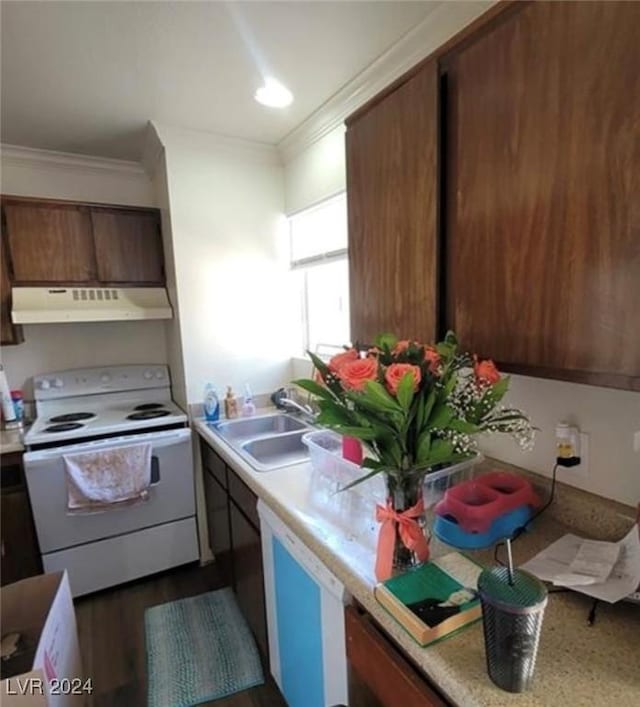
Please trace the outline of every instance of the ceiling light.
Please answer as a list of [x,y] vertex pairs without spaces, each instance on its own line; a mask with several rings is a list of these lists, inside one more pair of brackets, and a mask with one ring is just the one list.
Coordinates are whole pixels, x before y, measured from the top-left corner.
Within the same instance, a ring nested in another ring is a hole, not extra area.
[[283,85],[275,79],[267,77],[263,86],[256,90],[254,97],[256,101],[268,107],[283,108],[291,104],[293,100],[293,94]]

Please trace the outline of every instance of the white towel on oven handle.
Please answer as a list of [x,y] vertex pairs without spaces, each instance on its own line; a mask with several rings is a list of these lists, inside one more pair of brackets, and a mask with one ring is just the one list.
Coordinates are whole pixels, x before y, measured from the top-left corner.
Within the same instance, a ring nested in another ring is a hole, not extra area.
[[148,496],[151,479],[151,466],[152,446],[149,442],[79,453],[63,455],[67,485],[67,507],[70,514],[100,512],[137,504],[145,501]]

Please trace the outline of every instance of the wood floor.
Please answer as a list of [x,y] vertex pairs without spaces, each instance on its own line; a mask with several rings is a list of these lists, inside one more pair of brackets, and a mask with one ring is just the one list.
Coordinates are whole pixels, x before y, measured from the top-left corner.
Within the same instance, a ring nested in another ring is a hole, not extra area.
[[[85,678],[92,677],[94,694],[87,699],[86,707],[146,707],[146,668],[144,626],[144,611],[148,607],[213,590],[222,587],[215,565],[211,564],[205,567],[191,566],[148,578],[117,588],[104,591],[75,601],[81,653]],[[265,666],[266,684],[214,702],[206,703],[218,707],[287,707],[285,702]]]

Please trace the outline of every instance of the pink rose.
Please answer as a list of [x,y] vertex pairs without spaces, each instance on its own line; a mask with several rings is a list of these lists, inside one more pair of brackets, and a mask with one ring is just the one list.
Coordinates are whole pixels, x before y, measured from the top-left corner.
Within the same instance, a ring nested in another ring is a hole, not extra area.
[[399,340],[393,349],[392,353],[397,355],[403,353],[408,349],[412,342],[408,340]]
[[378,361],[374,358],[364,358],[350,361],[341,366],[337,374],[343,384],[344,388],[354,390],[360,391],[364,390],[365,383],[376,379],[378,374]]
[[474,371],[476,379],[480,385],[493,385],[501,379],[500,373],[492,360],[486,359],[488,360],[478,361],[477,356],[474,355]]
[[441,358],[437,351],[432,347],[425,347],[425,360],[428,364],[428,370],[434,375],[438,373],[438,369],[441,362]]
[[348,363],[359,359],[359,355],[357,349],[352,348],[341,353],[334,355],[330,360],[328,364],[329,370],[334,373],[338,374],[342,366]]
[[419,367],[414,365],[408,364],[396,363],[390,365],[385,372],[385,380],[388,389],[393,395],[397,395],[397,390],[401,381],[408,372],[413,376],[413,391],[415,392],[417,389],[421,379],[421,372]]

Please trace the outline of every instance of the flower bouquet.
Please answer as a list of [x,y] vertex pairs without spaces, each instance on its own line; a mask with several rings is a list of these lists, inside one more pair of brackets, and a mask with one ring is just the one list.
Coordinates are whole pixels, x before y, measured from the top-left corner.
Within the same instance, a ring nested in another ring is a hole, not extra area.
[[[509,433],[524,449],[532,447],[534,432],[528,417],[521,411],[501,403],[509,385],[509,378],[501,375],[491,360],[478,361],[477,356],[458,351],[456,336],[450,331],[442,341],[433,345],[398,339],[390,334],[379,335],[373,348],[349,347],[326,362],[309,352],[317,372],[315,380],[303,379],[294,382],[316,397],[320,412],[317,423],[361,441],[367,453],[362,465],[368,472],[344,488],[352,486],[380,473],[384,474],[387,487],[387,508],[377,507],[377,517],[382,523],[378,555],[378,575],[389,575],[391,563],[397,572],[428,559],[428,543],[425,535],[424,506],[422,488],[426,474],[471,458],[477,453],[477,438],[480,433]],[[389,544],[393,546],[393,562],[390,558]]]

